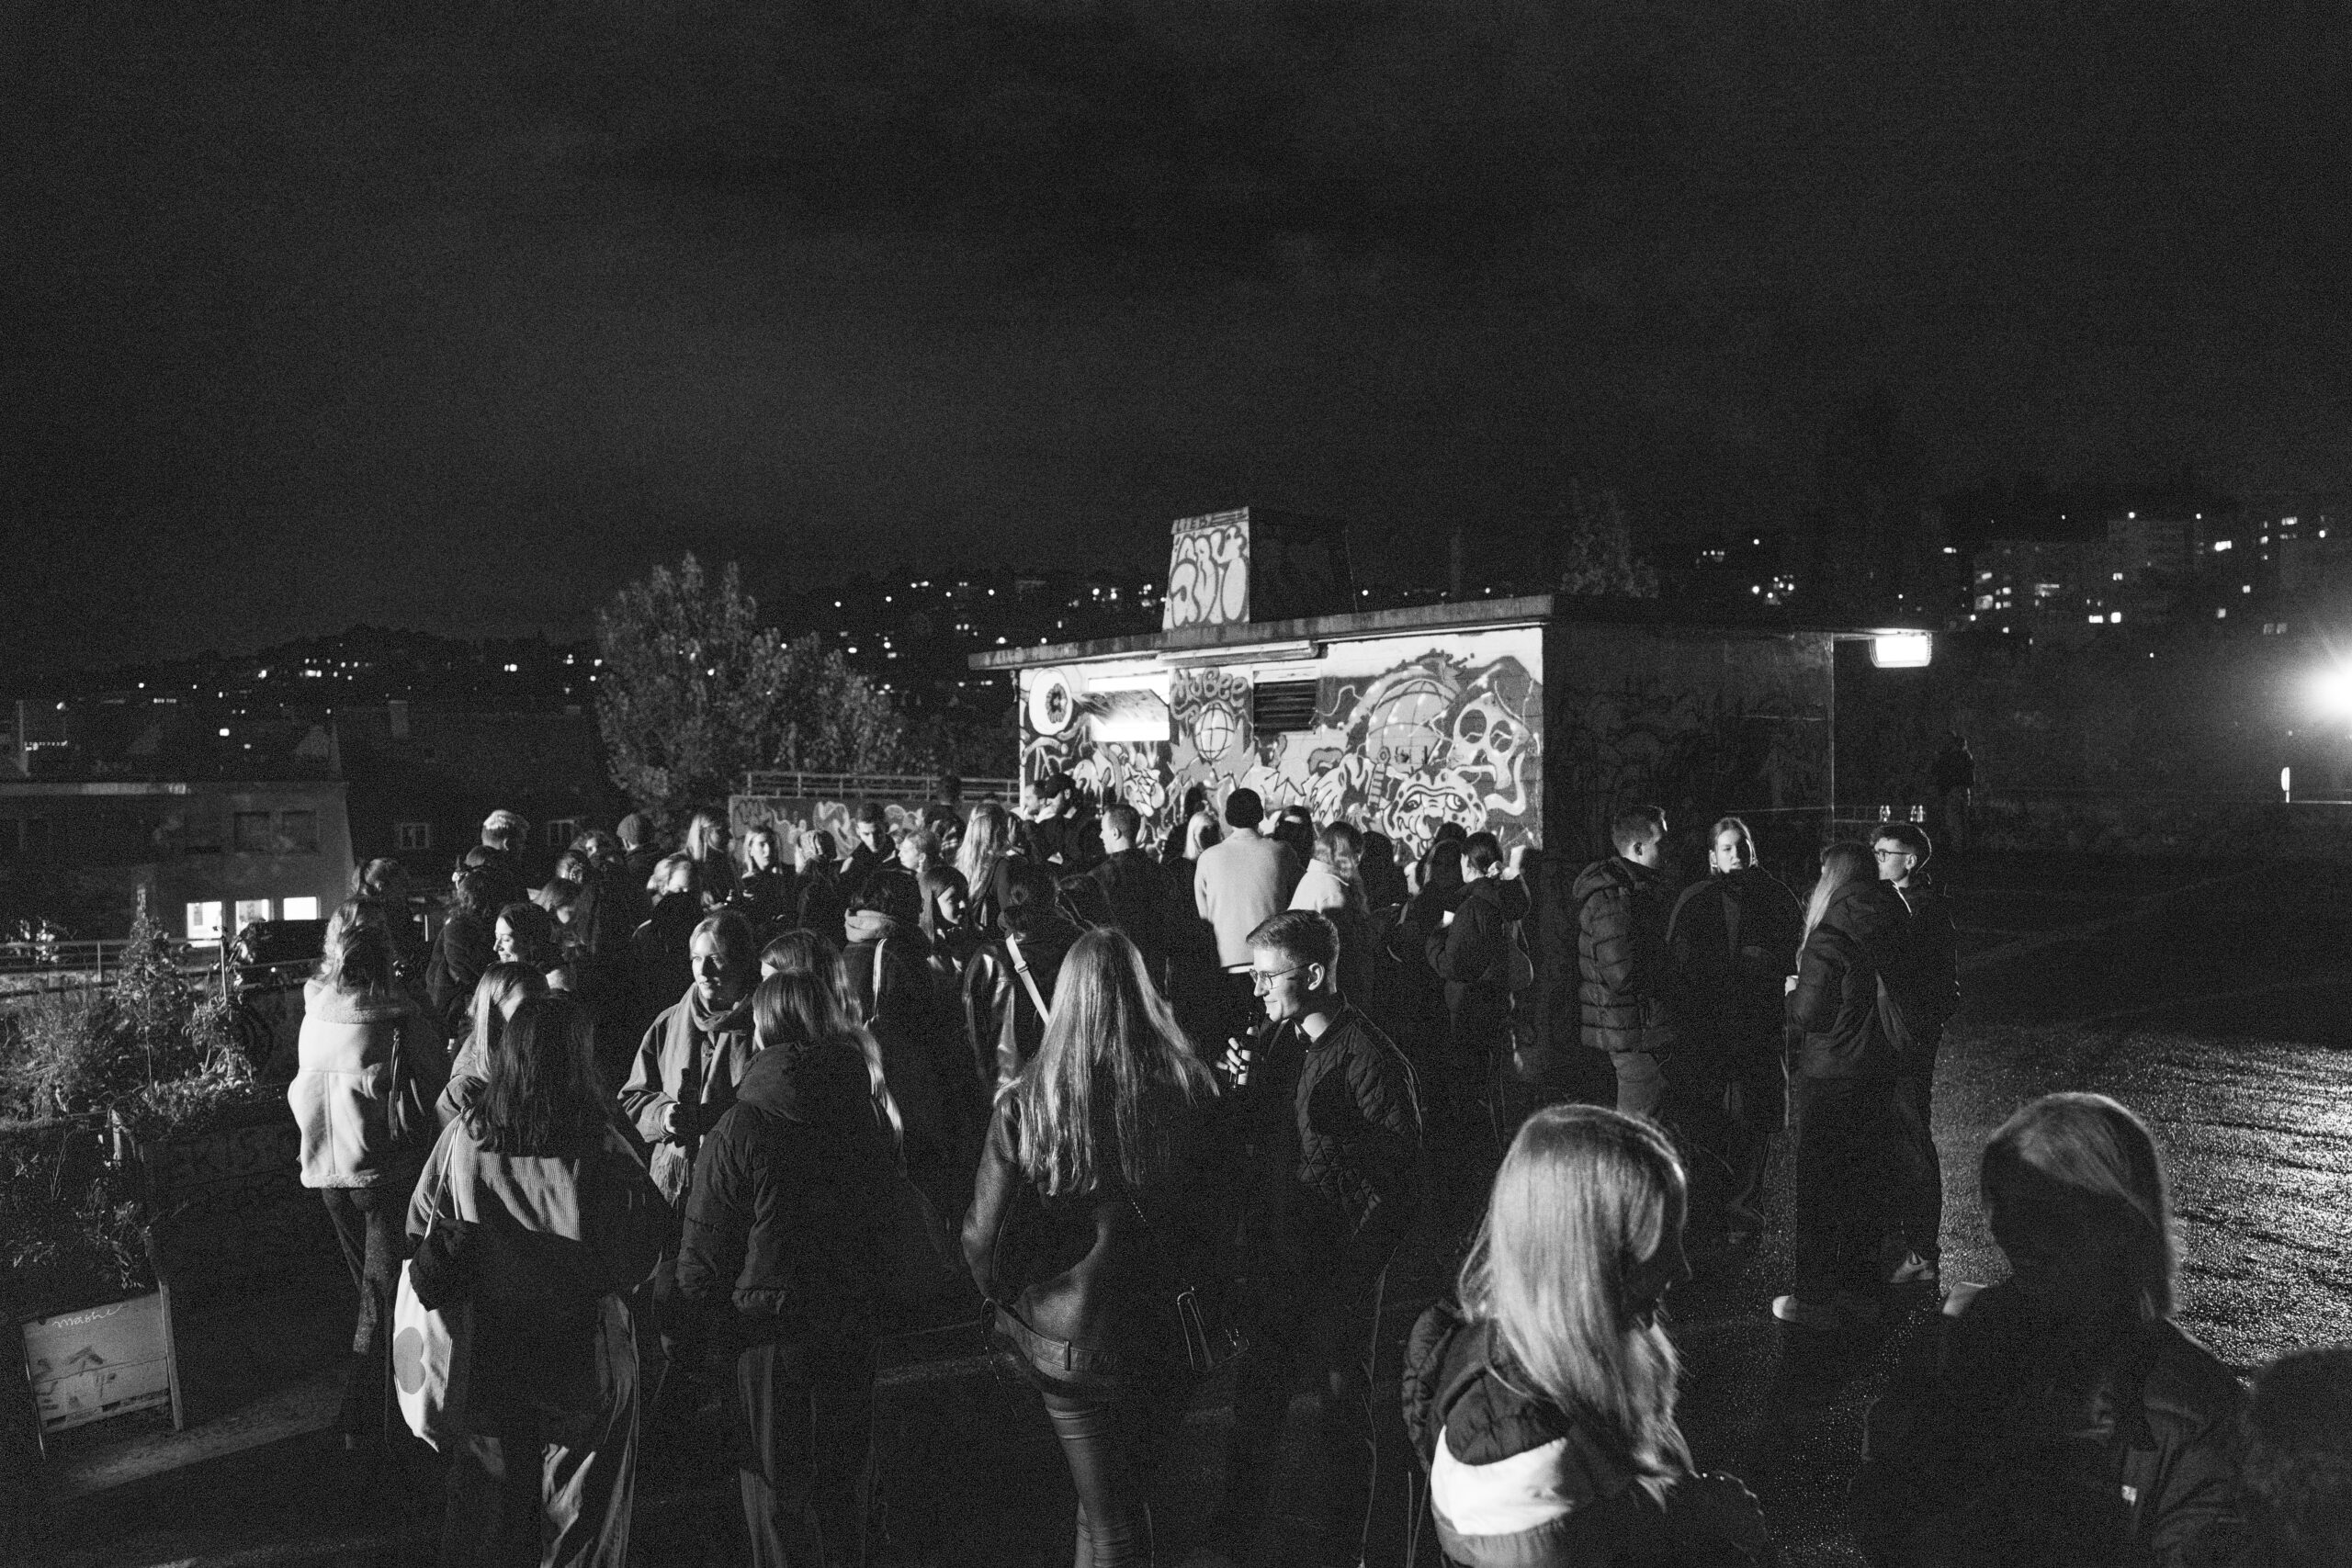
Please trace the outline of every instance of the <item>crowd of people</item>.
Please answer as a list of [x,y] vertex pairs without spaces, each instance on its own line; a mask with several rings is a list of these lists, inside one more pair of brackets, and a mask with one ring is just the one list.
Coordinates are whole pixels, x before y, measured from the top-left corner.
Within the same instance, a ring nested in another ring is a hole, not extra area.
[[[522,874],[528,824],[501,810],[457,867],[429,939],[398,863],[371,861],[329,922],[288,1096],[360,1299],[341,1430],[359,1449],[386,1430],[387,1337],[403,1266],[419,1303],[470,1322],[470,1372],[447,1469],[444,1562],[625,1564],[639,1451],[722,1408],[752,1562],[797,1566],[858,1560],[876,1344],[895,1330],[975,1319],[989,1356],[1048,1416],[1074,1483],[1079,1568],[1168,1556],[1149,1507],[1152,1475],[1198,1385],[1229,1368],[1234,1412],[1211,1535],[1238,1562],[1264,1534],[1292,1395],[1317,1393],[1329,1560],[1382,1566],[1430,1552],[1470,1567],[1775,1561],[1760,1509],[1736,1478],[1699,1472],[1676,1420],[1678,1359],[1661,1304],[1698,1248],[1740,1247],[1765,1229],[1771,1150],[1787,1145],[1794,1276],[1770,1311],[1801,1336],[1848,1336],[1940,1283],[1941,1166],[1929,1115],[1939,1038],[1960,998],[1954,931],[1916,824],[1828,846],[1804,901],[1764,868],[1744,821],[1712,826],[1704,879],[1671,885],[1662,812],[1623,812],[1607,858],[1561,877],[1555,938],[1533,941],[1535,866],[1489,834],[1446,830],[1418,858],[1350,823],[1194,791],[1164,840],[1057,774],[1009,803],[857,808],[850,835],[695,814],[667,853],[639,815],[579,836],[536,888]],[[2177,1259],[2165,1167],[2144,1123],[2114,1100],[2070,1093],[2024,1106],[1983,1149],[1982,1190],[2010,1279],[1942,1292],[1942,1315],[1871,1412],[1852,1527],[1872,1563],[2345,1562],[2346,1351],[2288,1357],[2245,1391],[2174,1318]],[[1454,1291],[1400,1328],[1397,1261],[1411,1239],[1460,1249]],[[1577,989],[1575,1047],[1533,1023],[1547,973]],[[1614,1106],[1578,1103],[1571,1086],[1605,1056]]]

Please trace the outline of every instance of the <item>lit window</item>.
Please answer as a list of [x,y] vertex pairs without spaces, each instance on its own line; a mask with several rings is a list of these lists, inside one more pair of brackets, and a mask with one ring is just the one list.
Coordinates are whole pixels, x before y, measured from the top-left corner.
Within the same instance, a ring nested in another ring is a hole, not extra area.
[[223,913],[223,904],[219,901],[196,901],[186,904],[186,937],[190,942],[209,943],[220,942]]
[[234,903],[235,929],[240,932],[253,923],[269,920],[271,913],[271,900],[264,898],[248,900],[241,899]]
[[320,918],[320,900],[314,897],[288,897],[282,901],[281,910],[282,918],[288,920],[313,920]]

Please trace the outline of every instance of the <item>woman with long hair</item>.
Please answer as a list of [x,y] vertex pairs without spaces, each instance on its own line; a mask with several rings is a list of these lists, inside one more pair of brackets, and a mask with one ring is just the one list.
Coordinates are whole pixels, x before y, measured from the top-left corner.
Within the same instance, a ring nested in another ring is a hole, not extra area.
[[478,1100],[444,1134],[407,1210],[407,1230],[420,1251],[412,1281],[436,1307],[462,1302],[470,1310],[470,1359],[461,1439],[450,1450],[440,1562],[444,1564],[583,1564],[619,1568],[627,1562],[635,1463],[638,1366],[626,1294],[651,1273],[668,1231],[668,1213],[590,1075],[592,1020],[576,1001],[558,997],[526,999],[498,1035]]
[[1430,1470],[1431,1514],[1446,1560],[1470,1568],[1545,1568],[1629,1560],[1733,1563],[1770,1561],[1761,1513],[1736,1479],[1697,1473],[1675,1416],[1679,1359],[1658,1316],[1664,1292],[1690,1274],[1681,1242],[1688,1201],[1683,1172],[1668,1138],[1652,1123],[1600,1107],[1568,1103],[1540,1110],[1521,1126],[1495,1179],[1485,1218],[1458,1280],[1459,1309],[1441,1302],[1417,1322],[1408,1348],[1404,1403],[1417,1451]]
[[549,989],[567,992],[573,988],[570,960],[560,942],[556,918],[548,910],[526,899],[510,903],[499,910],[493,929],[493,957],[500,963],[522,963],[540,971]]
[[503,1026],[525,1001],[547,997],[550,992],[544,973],[526,963],[497,962],[485,970],[469,1010],[468,1034],[451,1065],[449,1080],[436,1105],[440,1122],[445,1127],[472,1107],[480,1096]]
[[741,840],[743,868],[736,887],[736,902],[763,939],[797,912],[797,876],[786,856],[784,835],[775,821],[763,821],[747,829]]
[[[823,999],[822,1010],[799,1021],[800,1027],[815,1035],[849,1042],[867,1066],[870,1097],[878,1124],[896,1151],[902,1146],[906,1122],[890,1089],[883,1048],[867,1026],[847,979],[840,948],[817,932],[795,929],[769,942],[759,955],[762,980],[779,975],[813,977],[820,983],[814,994]],[[791,1005],[798,1007],[799,989],[788,993]]]
[[447,1039],[455,1039],[462,1031],[464,1010],[482,971],[492,962],[493,928],[497,915],[500,883],[492,873],[466,865],[454,874],[450,893],[445,904],[444,922],[425,975],[427,997]]
[[1079,1496],[1076,1563],[1080,1567],[1150,1562],[1152,1531],[1146,1499],[1149,1475],[1180,1413],[1187,1365],[1175,1297],[1207,1267],[1216,1224],[1205,1134],[1215,1082],[1151,985],[1141,955],[1123,933],[1105,928],[1082,935],[1063,962],[1041,1048],[999,1096],[962,1244],[978,1288],[993,1305],[994,1333],[1039,1391],[1063,1447]]
[[2174,1322],[2179,1255],[2165,1161],[2147,1125],[2128,1108],[2103,1095],[2062,1092],[2030,1102],[1994,1133],[1982,1154],[1980,1184],[1994,1238],[2009,1263],[2012,1277],[1995,1286],[1954,1285],[1934,1339],[1902,1370],[1870,1416],[1868,1458],[1854,1491],[1856,1532],[1872,1563],[1977,1565],[2206,1562],[2213,1541],[2229,1540],[2241,1390],[2233,1373]]
[[1014,850],[1014,834],[1011,818],[1001,804],[984,802],[971,807],[955,866],[963,874],[968,894],[967,925],[984,939],[995,933],[998,910],[995,892],[998,865]]
[[300,1181],[321,1192],[359,1298],[339,1424],[345,1447],[357,1448],[377,1435],[382,1421],[386,1338],[401,1257],[401,1207],[431,1145],[431,1110],[443,1087],[446,1059],[438,1030],[397,982],[393,944],[384,925],[360,902],[342,904],[328,921],[320,971],[306,984],[298,1045],[299,1070],[286,1090],[300,1133]]
[[1876,1267],[1877,1247],[1896,1178],[1890,1162],[1899,1132],[1894,1098],[1897,1056],[1880,1011],[1881,976],[1899,965],[1906,915],[1899,895],[1879,879],[1869,846],[1840,840],[1821,851],[1819,876],[1807,900],[1796,974],[1789,982],[1788,1020],[1803,1039],[1788,1076],[1794,1196],[1794,1287],[1772,1303],[1775,1317],[1806,1329],[1837,1330],[1876,1321],[1884,1282]]
[[693,865],[692,889],[707,911],[728,905],[734,896],[737,879],[734,863],[729,852],[730,834],[727,821],[715,812],[700,811],[693,815],[682,852]]
[[845,933],[847,894],[834,836],[828,830],[816,829],[802,833],[797,849],[798,895],[796,926],[825,934],[829,940],[838,942]]
[[386,927],[394,947],[396,971],[403,986],[422,988],[430,957],[423,929],[409,903],[411,886],[407,871],[398,859],[379,856],[356,868],[350,880],[349,897],[372,910]]
[[761,981],[752,1001],[759,1049],[738,1087],[735,1101],[711,1130],[698,1167],[676,1270],[677,1297],[687,1309],[730,1321],[738,1354],[730,1405],[743,1441],[738,1476],[754,1565],[775,1568],[854,1560],[858,1538],[856,1485],[865,1454],[873,1346],[884,1282],[878,1271],[891,1226],[890,1147],[872,1114],[869,1077],[857,1043],[839,1028],[838,994],[823,975],[776,972]]

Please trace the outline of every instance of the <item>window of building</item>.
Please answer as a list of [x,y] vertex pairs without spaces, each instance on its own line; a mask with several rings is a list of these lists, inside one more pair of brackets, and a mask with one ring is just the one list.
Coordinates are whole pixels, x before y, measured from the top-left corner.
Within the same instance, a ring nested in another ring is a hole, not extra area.
[[545,841],[548,847],[560,850],[568,847],[582,830],[580,819],[571,818],[559,818],[548,821],[545,826]]
[[319,848],[318,818],[315,810],[302,809],[283,811],[278,814],[279,852],[286,853],[315,853]]
[[267,921],[271,917],[271,902],[268,898],[238,900],[234,903],[235,929],[241,932],[250,924],[259,921]]
[[288,920],[312,920],[320,918],[320,900],[314,897],[295,897],[283,899],[281,909],[282,918]]
[[241,812],[233,813],[232,821],[232,848],[237,853],[268,853],[273,852],[275,845],[271,813],[266,812]]
[[215,943],[221,940],[223,904],[219,901],[190,901],[186,906],[186,932],[187,941],[199,943]]
[[432,825],[428,822],[401,822],[394,825],[394,839],[396,850],[402,852],[415,852],[429,851],[433,844]]

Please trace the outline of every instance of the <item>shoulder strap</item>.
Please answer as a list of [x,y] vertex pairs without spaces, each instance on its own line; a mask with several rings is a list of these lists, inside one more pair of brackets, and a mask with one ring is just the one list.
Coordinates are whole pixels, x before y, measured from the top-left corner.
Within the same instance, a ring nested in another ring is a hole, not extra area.
[[1050,1006],[1044,997],[1022,952],[1016,936],[1008,931],[1005,935],[1005,943],[1012,964],[1043,1021],[1050,1022],[1051,1016]]
[[880,1013],[883,990],[884,966],[884,952],[888,938],[884,936],[876,939],[874,951],[872,980],[872,999],[869,1009],[869,1022]]

